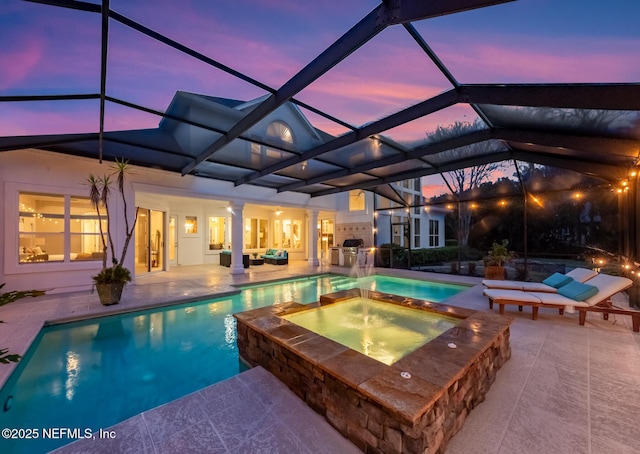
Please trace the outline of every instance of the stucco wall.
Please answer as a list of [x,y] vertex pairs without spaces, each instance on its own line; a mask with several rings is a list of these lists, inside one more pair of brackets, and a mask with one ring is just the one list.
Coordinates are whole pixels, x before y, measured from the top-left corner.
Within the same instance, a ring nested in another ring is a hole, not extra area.
[[[85,181],[89,174],[102,175],[110,171],[110,162],[101,164],[94,160],[80,157],[73,157],[36,150],[20,150],[0,153],[0,194],[4,203],[0,213],[0,221],[5,228],[0,236],[0,283],[6,283],[4,290],[24,290],[36,288],[47,288],[51,294],[91,288],[91,278],[101,267],[101,262],[34,263],[18,264],[18,196],[20,192],[66,195],[84,197],[89,194]],[[274,207],[279,206],[303,221],[303,231],[308,232],[308,210],[330,213],[336,209],[336,196],[312,198],[304,194],[286,192],[278,193],[274,190],[248,185],[234,187],[233,183],[170,173],[161,170],[133,167],[125,190],[130,202],[130,217],[133,217],[136,205],[178,215],[178,222],[184,223],[184,215],[197,216],[203,232],[181,240],[178,263],[182,265],[208,263],[217,263],[217,254],[205,254],[206,232],[205,228],[207,215],[225,215],[227,203],[264,205],[266,211],[255,215],[273,216]],[[118,225],[123,222],[120,198],[114,197],[112,204],[112,230],[115,234],[116,250],[120,249],[124,241],[124,235]],[[289,255],[292,260],[302,260],[308,257],[308,241],[303,241],[302,249]],[[133,270],[134,245],[130,245],[125,265]],[[245,208],[251,217],[251,209]]]

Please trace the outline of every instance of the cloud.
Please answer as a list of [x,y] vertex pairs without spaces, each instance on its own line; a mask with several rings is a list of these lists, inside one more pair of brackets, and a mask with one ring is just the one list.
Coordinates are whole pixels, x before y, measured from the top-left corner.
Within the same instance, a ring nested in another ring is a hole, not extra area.
[[536,36],[484,36],[480,42],[465,34],[456,36],[441,36],[431,43],[436,52],[457,79],[464,83],[560,83],[635,82],[640,76],[640,61],[637,57],[637,50],[640,46],[640,39],[608,37],[571,37],[567,38]]
[[26,135],[59,134],[98,132],[99,128],[99,113],[96,102],[81,101],[52,102],[11,103],[2,106],[3,108],[0,112],[0,136],[19,136]]
[[0,89],[5,93],[35,94],[97,92],[99,87],[100,51],[99,47],[100,41],[99,15],[40,5],[28,4],[24,2],[4,12],[0,17],[0,24],[2,28],[3,44],[0,48]]
[[0,90],[7,90],[21,87],[22,83],[30,76],[43,57],[45,45],[43,40],[39,37],[26,35],[21,40],[15,40],[15,46],[11,47],[5,46],[0,46],[0,78]]

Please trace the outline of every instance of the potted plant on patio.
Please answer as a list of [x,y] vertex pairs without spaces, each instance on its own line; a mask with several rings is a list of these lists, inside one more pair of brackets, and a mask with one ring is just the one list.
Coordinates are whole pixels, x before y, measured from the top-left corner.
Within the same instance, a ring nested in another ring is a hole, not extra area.
[[506,279],[505,270],[505,264],[511,261],[516,252],[508,250],[508,240],[505,239],[500,243],[494,241],[491,248],[483,259],[485,267],[485,278],[490,279]]
[[[112,173],[101,177],[89,176],[87,180],[89,187],[89,197],[98,217],[99,230],[103,249],[102,258],[102,270],[92,277],[102,305],[119,304],[124,285],[132,280],[130,270],[123,266],[129,244],[134,232],[139,208],[136,207],[135,215],[131,226],[129,221],[126,197],[124,191],[124,178],[129,168],[128,161],[116,159]],[[110,206],[109,204],[114,177],[116,179],[117,189],[120,192],[123,204],[125,239],[120,256],[116,255],[115,246],[111,226]],[[103,229],[102,220],[106,215],[107,229],[106,235]],[[109,251],[111,256],[111,266],[107,267],[107,258]]]

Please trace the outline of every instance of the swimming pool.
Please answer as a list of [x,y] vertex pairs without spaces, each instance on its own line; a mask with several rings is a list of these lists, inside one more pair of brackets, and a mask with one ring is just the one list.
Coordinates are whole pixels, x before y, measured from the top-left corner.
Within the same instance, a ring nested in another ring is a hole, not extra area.
[[[12,428],[44,428],[59,427],[97,430],[108,427],[134,415],[235,375],[242,370],[237,351],[234,313],[293,300],[305,304],[318,300],[321,294],[357,287],[435,301],[439,301],[466,289],[460,286],[381,276],[358,278],[330,275],[247,287],[239,294],[228,297],[48,327],[43,329],[0,393],[0,403],[9,410],[0,412],[0,426]],[[1,452],[29,453],[45,452],[73,440],[40,438],[36,440],[0,440]]]

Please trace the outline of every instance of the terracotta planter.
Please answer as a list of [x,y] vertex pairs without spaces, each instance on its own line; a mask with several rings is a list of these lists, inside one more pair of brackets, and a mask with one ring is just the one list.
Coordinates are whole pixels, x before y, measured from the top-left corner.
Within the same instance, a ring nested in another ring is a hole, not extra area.
[[490,266],[485,266],[485,279],[504,280],[505,278],[505,267],[503,266],[494,266],[488,265]]
[[125,283],[109,283],[105,284],[95,284],[96,288],[100,301],[104,305],[109,305],[118,304],[120,301],[122,293]]

